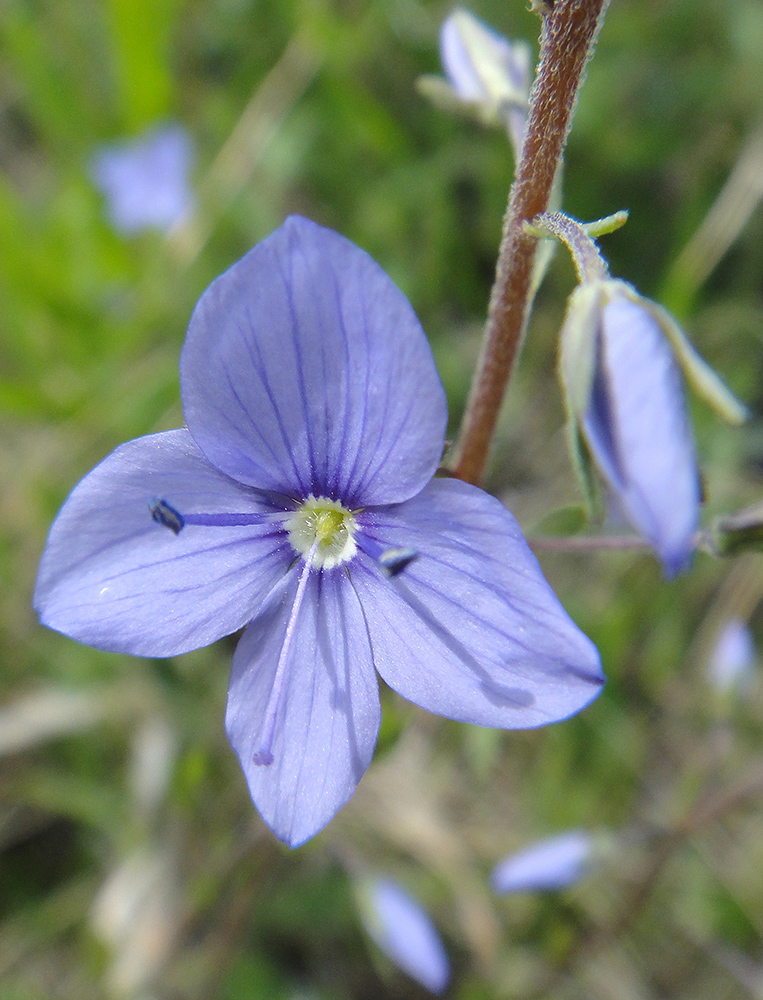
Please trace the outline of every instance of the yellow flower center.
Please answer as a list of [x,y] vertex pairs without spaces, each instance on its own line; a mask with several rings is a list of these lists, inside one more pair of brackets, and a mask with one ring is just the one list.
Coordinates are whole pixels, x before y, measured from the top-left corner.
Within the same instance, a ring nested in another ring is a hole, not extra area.
[[358,549],[354,538],[357,528],[357,523],[353,514],[339,503],[324,497],[316,497],[311,494],[294,512],[286,522],[290,543],[299,556],[306,556],[317,542],[313,559],[313,566],[330,569],[351,559]]

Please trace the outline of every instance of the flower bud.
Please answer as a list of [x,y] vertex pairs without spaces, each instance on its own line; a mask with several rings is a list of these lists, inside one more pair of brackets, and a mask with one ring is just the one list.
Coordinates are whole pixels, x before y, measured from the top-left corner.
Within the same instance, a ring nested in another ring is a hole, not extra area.
[[632,526],[656,549],[668,577],[685,568],[691,557],[699,519],[700,487],[694,444],[683,395],[680,373],[670,345],[662,311],[625,282],[608,278],[582,283],[570,297],[561,336],[560,372],[570,424],[584,439],[591,456]]
[[419,82],[420,88],[437,103],[451,108],[460,106],[474,112],[488,124],[502,124],[507,127],[518,159],[525,132],[530,84],[530,46],[523,41],[512,42],[497,33],[466,10],[457,9],[443,22],[440,38],[440,54],[447,81],[434,77],[424,77]]

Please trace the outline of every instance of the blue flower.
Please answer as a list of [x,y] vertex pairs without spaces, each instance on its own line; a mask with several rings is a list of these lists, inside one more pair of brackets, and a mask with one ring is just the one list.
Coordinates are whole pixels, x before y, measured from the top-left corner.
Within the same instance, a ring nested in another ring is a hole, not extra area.
[[166,232],[180,218],[191,210],[193,202],[188,176],[192,159],[192,146],[186,131],[180,126],[170,125],[147,133],[135,140],[105,147],[94,156],[91,168],[94,182],[106,198],[110,220],[118,232],[129,236],[152,227]]
[[246,627],[234,657],[225,724],[257,807],[277,836],[295,847],[320,830],[352,794],[373,755],[381,714],[374,667],[394,690],[425,709],[460,721],[504,728],[534,727],[569,717],[595,698],[603,681],[597,651],[561,609],[511,514],[494,498],[457,479],[432,479],[442,452],[446,417],[444,394],[426,338],[407,300],[372,259],[346,239],[295,216],[209,286],[194,311],[181,357],[181,390],[187,427],[133,440],[117,448],[74,489],[50,531],[34,600],[43,624],[104,650],[156,657],[175,656]]
[[379,879],[364,885],[361,891],[362,913],[368,933],[380,949],[400,968],[432,993],[440,994],[446,989],[450,976],[449,962],[441,940],[432,922],[419,903],[397,884],[387,879]]
[[680,373],[668,339],[670,332],[663,312],[621,280],[605,279],[582,283],[571,295],[562,332],[560,370],[571,420],[579,427],[594,461],[634,528],[654,547],[661,559],[666,575],[671,576],[686,567],[691,558],[699,520],[700,488],[695,446],[684,399]]
[[559,890],[567,887],[580,880],[590,868],[595,846],[594,838],[583,830],[573,830],[534,844],[509,856],[497,865],[492,874],[492,883],[496,892],[509,893]]

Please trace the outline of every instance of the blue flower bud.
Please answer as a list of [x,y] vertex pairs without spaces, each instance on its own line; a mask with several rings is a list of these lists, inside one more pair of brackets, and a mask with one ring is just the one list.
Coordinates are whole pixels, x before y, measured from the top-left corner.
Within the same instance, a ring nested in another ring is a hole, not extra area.
[[419,80],[420,89],[441,106],[470,111],[488,124],[501,124],[507,128],[518,160],[525,133],[530,85],[531,54],[529,45],[524,41],[512,42],[494,31],[466,10],[456,9],[443,23],[440,36],[440,56],[447,80],[427,76]]
[[699,520],[700,488],[695,448],[684,401],[680,373],[673,354],[663,312],[624,281],[606,278],[581,283],[570,297],[561,336],[560,373],[570,423],[583,438],[594,461],[632,526],[657,550],[667,576],[673,576],[690,562]]

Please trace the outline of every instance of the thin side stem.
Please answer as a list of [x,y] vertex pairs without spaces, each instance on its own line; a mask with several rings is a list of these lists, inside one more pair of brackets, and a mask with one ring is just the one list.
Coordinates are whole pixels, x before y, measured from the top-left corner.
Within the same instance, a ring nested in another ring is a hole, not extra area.
[[455,476],[477,485],[481,480],[508,380],[522,341],[529,312],[532,275],[538,240],[524,233],[523,224],[547,209],[556,170],[560,164],[579,87],[609,0],[560,0],[544,6],[539,67],[531,97],[528,127],[516,179],[510,193],[482,353],[467,406],[453,470]]
[[601,550],[624,550],[651,551],[651,546],[640,538],[631,535],[621,536],[548,536],[528,537],[527,541],[530,547],[534,551],[565,552],[587,552]]
[[[567,552],[594,552],[598,550],[631,550],[647,552],[653,551],[653,547],[638,536],[632,535],[613,536],[601,535],[550,536],[528,536],[527,541],[532,551]],[[707,532],[700,531],[695,534],[693,542],[694,549],[704,549],[708,542]]]
[[554,213],[543,213],[532,220],[532,228],[550,234],[565,243],[572,257],[580,283],[606,279],[609,275],[608,267],[594,240],[589,234],[584,225],[560,212]]

